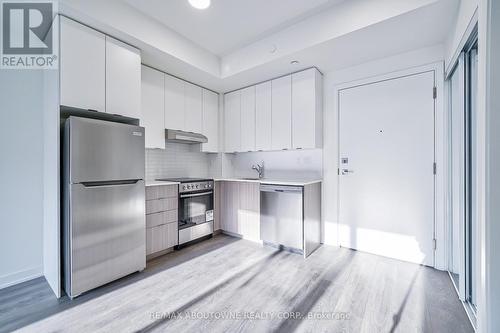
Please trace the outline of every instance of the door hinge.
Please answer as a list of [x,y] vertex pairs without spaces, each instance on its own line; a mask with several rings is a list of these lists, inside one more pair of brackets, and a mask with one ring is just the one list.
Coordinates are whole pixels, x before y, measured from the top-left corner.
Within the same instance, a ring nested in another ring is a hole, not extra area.
[[437,87],[433,87],[433,99],[436,99],[437,97]]
[[437,248],[437,240],[435,239],[433,239],[433,249],[436,250]]
[[433,166],[433,174],[436,175],[437,173],[437,165],[434,161]]

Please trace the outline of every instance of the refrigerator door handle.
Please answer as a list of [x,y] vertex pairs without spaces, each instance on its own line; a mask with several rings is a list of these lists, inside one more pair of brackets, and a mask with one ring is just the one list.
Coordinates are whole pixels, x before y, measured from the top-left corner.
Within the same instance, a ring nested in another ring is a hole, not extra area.
[[80,184],[84,186],[85,188],[89,188],[102,187],[100,188],[109,187],[136,185],[141,179],[132,179],[134,180],[129,180],[109,181],[87,182],[81,182]]

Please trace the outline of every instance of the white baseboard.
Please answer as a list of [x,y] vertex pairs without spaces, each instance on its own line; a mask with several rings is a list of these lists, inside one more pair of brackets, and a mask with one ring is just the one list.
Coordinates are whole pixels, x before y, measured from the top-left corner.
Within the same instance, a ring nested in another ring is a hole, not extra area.
[[42,268],[41,266],[26,270],[13,273],[1,276],[0,277],[0,289],[6,288],[14,285],[34,279],[43,276]]

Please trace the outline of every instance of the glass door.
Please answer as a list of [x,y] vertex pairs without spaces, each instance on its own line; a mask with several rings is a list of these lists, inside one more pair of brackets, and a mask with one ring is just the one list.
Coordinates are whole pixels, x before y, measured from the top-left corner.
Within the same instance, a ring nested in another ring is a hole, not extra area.
[[459,295],[462,300],[465,293],[465,282],[463,274],[465,270],[465,209],[464,211],[465,203],[465,55],[463,52],[459,57],[457,65],[449,81],[450,93],[450,111],[449,115],[450,133],[450,145],[449,149],[450,161],[450,218],[448,232],[449,245],[448,268],[451,277]]
[[466,169],[465,196],[466,194],[465,216],[465,300],[471,307],[474,313],[476,312],[477,296],[476,290],[478,263],[477,239],[478,235],[477,228],[477,213],[476,176],[477,172],[476,165],[477,158],[476,147],[476,118],[477,74],[477,43],[474,43],[470,50],[465,53],[466,63],[466,114],[465,118],[466,140],[466,149],[465,153]]
[[179,204],[179,228],[181,229],[203,223],[213,221],[213,190],[208,192],[194,193],[186,193],[180,195]]
[[450,216],[448,228],[449,249],[448,264],[448,270],[460,298],[465,304],[471,318],[475,318],[477,299],[478,255],[477,204],[476,186],[477,162],[476,140],[477,64],[477,39],[473,39],[460,55],[457,65],[449,80],[450,94],[449,106],[450,144],[449,148],[450,164],[449,170],[450,174]]

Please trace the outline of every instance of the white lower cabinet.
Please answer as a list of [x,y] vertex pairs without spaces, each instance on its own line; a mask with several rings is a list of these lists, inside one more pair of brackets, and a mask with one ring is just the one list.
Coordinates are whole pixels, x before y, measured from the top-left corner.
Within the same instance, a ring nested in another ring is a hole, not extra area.
[[[264,214],[262,221],[264,225],[263,236],[268,242],[293,247],[285,242],[281,244],[279,239],[269,240],[269,233],[271,229],[271,235],[276,232],[285,238],[294,240],[293,248],[303,251],[305,258],[319,247],[321,242],[321,183],[319,182],[303,185],[293,185],[301,190],[291,195],[297,195],[291,204],[289,194],[285,193],[284,201],[279,200],[272,203],[268,200],[266,206],[261,207],[261,183],[254,181],[216,181],[215,190],[215,223],[223,232],[252,241],[261,242],[261,210]],[[279,189],[271,195],[282,196],[284,191]],[[293,215],[290,210],[297,212]],[[269,227],[270,222],[275,225]],[[288,186],[280,186],[284,188]]]
[[222,230],[240,236],[245,239],[256,241],[260,241],[260,184],[256,182],[238,182],[225,181],[218,182],[220,197],[221,198],[218,209],[221,211],[215,215],[220,216],[220,226]]
[[224,182],[219,181],[215,181],[217,182],[214,182],[214,231],[221,230],[221,205],[224,199],[222,196],[223,192],[223,190],[222,190]]
[[231,233],[238,234],[238,218],[239,196],[239,187],[237,182],[220,182],[221,186],[221,193],[220,213],[221,221],[220,226],[223,231],[226,231]]
[[148,258],[152,258],[170,249],[178,244],[178,185],[159,185],[146,187],[146,254]]
[[162,225],[155,227],[146,229],[146,254],[148,255],[156,253],[170,248],[178,244],[178,235],[177,231],[178,229],[177,222],[171,223]]
[[260,241],[260,184],[255,182],[239,182],[238,187],[239,194],[238,225],[238,234],[242,235],[245,239],[256,241]]

